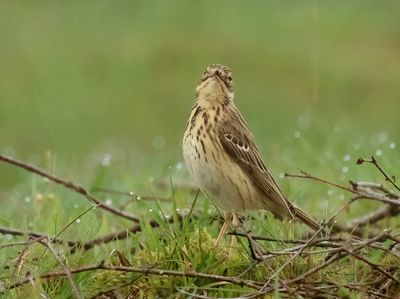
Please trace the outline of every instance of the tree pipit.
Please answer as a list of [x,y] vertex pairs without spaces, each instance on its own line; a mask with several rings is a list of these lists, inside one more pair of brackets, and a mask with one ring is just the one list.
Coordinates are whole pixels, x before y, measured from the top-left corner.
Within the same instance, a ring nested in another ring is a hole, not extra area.
[[228,227],[227,220],[235,227],[239,225],[238,213],[245,210],[264,209],[268,210],[281,220],[287,216],[301,221],[314,230],[318,230],[320,225],[286,198],[261,157],[253,137],[244,119],[234,103],[234,95],[232,73],[228,67],[218,64],[211,64],[205,71],[196,89],[196,100],[187,122],[183,140],[183,155],[190,175],[203,192],[214,201],[216,205],[226,211],[224,224],[217,238],[217,245]]

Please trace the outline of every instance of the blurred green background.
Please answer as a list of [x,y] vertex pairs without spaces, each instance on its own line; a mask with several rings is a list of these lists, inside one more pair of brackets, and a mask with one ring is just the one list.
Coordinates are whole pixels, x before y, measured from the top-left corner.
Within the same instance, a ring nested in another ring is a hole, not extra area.
[[[0,1],[0,152],[48,168],[62,176],[86,183],[93,181],[93,169],[99,165],[115,167],[114,178],[121,168],[134,179],[167,175],[169,166],[181,168],[181,139],[187,116],[194,100],[194,89],[205,67],[212,63],[222,63],[231,67],[234,73],[236,102],[251,127],[274,174],[286,171],[295,173],[299,167],[334,179],[358,174],[353,168],[356,157],[378,154],[388,166],[399,165],[398,152],[400,145],[400,1],[223,1],[159,1]],[[23,174],[12,167],[0,164],[0,190],[7,190],[15,186]]]

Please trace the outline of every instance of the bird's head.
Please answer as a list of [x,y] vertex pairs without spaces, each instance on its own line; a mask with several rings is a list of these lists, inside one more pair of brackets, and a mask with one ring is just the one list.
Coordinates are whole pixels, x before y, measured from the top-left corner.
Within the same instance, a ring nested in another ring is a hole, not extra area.
[[229,67],[221,64],[210,64],[207,68],[203,75],[199,84],[196,89],[199,97],[205,97],[209,102],[222,100],[225,98],[233,99],[233,82],[232,73]]

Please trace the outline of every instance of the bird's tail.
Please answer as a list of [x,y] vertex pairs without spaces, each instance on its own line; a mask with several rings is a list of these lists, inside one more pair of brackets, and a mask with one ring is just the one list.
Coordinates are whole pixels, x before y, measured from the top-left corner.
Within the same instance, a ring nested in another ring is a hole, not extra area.
[[295,218],[299,220],[315,231],[316,231],[320,230],[321,226],[321,225],[310,216],[300,209],[296,207],[293,207],[294,209],[293,213]]

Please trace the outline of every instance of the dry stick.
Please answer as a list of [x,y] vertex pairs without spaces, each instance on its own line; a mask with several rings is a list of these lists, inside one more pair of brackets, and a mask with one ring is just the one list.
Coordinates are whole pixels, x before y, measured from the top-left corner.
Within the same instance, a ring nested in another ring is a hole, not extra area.
[[81,299],[82,297],[79,292],[77,287],[72,277],[70,269],[68,267],[59,256],[52,246],[50,241],[48,240],[45,241],[41,240],[39,242],[50,250],[54,257],[63,269],[63,271],[70,285],[74,298],[76,298]]
[[[376,212],[351,222],[353,225],[342,226],[337,224],[333,227],[333,232],[340,232],[342,231],[351,232],[356,235],[362,235],[361,226],[364,226],[368,224],[375,223],[384,218],[390,216],[394,216],[400,213],[400,201],[394,198],[399,198],[400,195],[394,194],[382,186],[374,186],[374,188],[388,193],[384,196],[377,193],[376,190],[370,190],[365,188],[365,183],[358,183],[350,181],[352,188],[349,188],[314,176],[304,171],[301,171],[302,175],[287,174],[286,172],[285,176],[288,177],[310,179],[350,192],[357,195],[350,200],[352,202],[359,199],[368,199],[383,202],[392,206],[384,208]],[[392,198],[387,198],[386,195],[390,195]],[[363,189],[360,190],[361,186]]]
[[122,191],[105,188],[95,188],[94,187],[93,192],[99,192],[111,194],[120,195],[129,197],[133,198],[137,200],[151,200],[166,201],[170,201],[170,198],[154,196],[149,196],[137,194],[131,191],[129,192]]
[[287,173],[284,174],[286,178],[287,177],[298,178],[311,179],[325,184],[330,185],[339,189],[340,189],[356,194],[357,192],[350,188],[334,183],[314,176],[304,171],[301,171],[302,174],[300,175],[291,174]]
[[[140,232],[141,228],[140,224],[135,224],[130,228],[107,234],[92,240],[84,242],[80,241],[70,240],[62,240],[42,233],[29,231],[24,231],[12,228],[8,228],[0,227],[0,234],[7,234],[17,236],[26,236],[37,238],[46,238],[53,243],[58,244],[65,244],[71,247],[71,254],[76,253],[79,248],[86,250],[91,249],[97,245],[104,244],[117,240],[122,240],[128,238],[129,234],[134,234]],[[153,228],[159,227],[161,225],[155,220],[153,219],[149,221],[150,226]],[[181,221],[187,216],[184,211],[178,214],[178,220]],[[168,215],[164,218],[169,223],[173,223],[175,218]],[[0,249],[4,247],[8,247],[14,245],[24,245],[28,242],[21,243],[17,243],[8,245],[0,246]]]
[[399,280],[389,273],[380,265],[378,265],[370,261],[364,257],[353,252],[353,250],[349,250],[344,248],[343,250],[357,259],[362,261],[368,265],[372,268],[386,276],[388,278],[400,284],[400,280]]
[[[363,198],[368,199],[384,202],[390,204],[394,206],[400,206],[399,195],[391,193],[385,194],[383,195],[378,192],[373,188],[369,186],[365,182],[361,183],[354,182],[350,180],[350,185],[351,183],[353,190],[358,193],[357,194]],[[388,194],[390,197],[392,198],[388,198]]]
[[305,244],[301,245],[298,251],[292,256],[272,275],[271,276],[265,283],[261,289],[260,292],[263,292],[271,281],[295,258],[301,254],[311,243],[316,237],[324,228],[322,225]]
[[[84,242],[80,241],[68,240],[67,241],[52,237],[48,235],[42,233],[34,232],[26,232],[17,229],[0,227],[0,234],[6,234],[18,236],[23,236],[25,235],[36,238],[47,238],[50,242],[58,244],[67,244],[71,249],[71,253],[76,253],[78,248],[85,250],[91,249],[97,245],[104,244],[117,240],[122,240],[128,238],[129,234],[133,234],[137,233],[141,231],[141,227],[139,224],[135,224],[130,228],[111,233],[105,235],[89,241]],[[7,247],[15,245],[24,245],[32,243],[30,242],[22,242],[16,243],[7,244],[0,246],[0,248]],[[155,220],[150,220],[149,225],[154,228],[159,227],[159,223]],[[167,221],[171,223],[175,222],[173,217],[167,217]],[[179,214],[178,220],[182,220],[184,217],[184,215]]]
[[381,184],[373,182],[360,182],[360,181],[356,183],[358,188],[366,188],[374,190],[372,191],[377,191],[381,192],[385,194],[385,196],[395,199],[399,199],[400,197],[400,195],[397,194],[392,191]]
[[396,216],[400,213],[400,207],[394,207],[390,205],[386,205],[376,211],[371,213],[352,220],[350,222],[347,226],[342,229],[347,232],[351,231],[354,227],[362,227],[368,225],[373,224],[385,218],[388,218]]
[[[149,267],[145,268],[134,267],[116,266],[106,265],[103,263],[99,263],[101,264],[85,266],[74,269],[69,269],[71,274],[79,273],[97,270],[113,271],[117,271],[129,273],[134,273],[149,274],[161,276],[192,277],[190,278],[202,278],[220,282],[226,282],[241,286],[245,285],[246,286],[254,289],[258,289],[264,283],[256,281],[243,279],[235,277],[217,275],[209,274],[198,272],[190,271],[192,272],[183,272],[171,270],[157,269]],[[43,274],[38,277],[33,279],[51,279],[57,277],[62,277],[66,276],[65,271],[57,271]],[[30,282],[32,278],[26,278],[19,282],[10,285],[5,287],[6,290],[14,289]]]
[[[338,254],[335,256],[333,256],[329,259],[323,263],[316,267],[289,281],[286,283],[291,284],[297,282],[302,281],[309,276],[314,274],[319,271],[336,261],[348,255],[348,253],[344,253],[341,249],[342,248],[338,248]],[[388,236],[389,232],[385,229],[383,232],[375,237],[363,242],[359,245],[352,249],[353,252],[357,251],[379,240]]]
[[377,197],[373,195],[368,195],[368,193],[360,192],[359,191],[360,196],[362,196],[358,198],[368,199],[385,203],[398,207],[400,207],[400,202],[399,200],[389,199],[382,197]]
[[[310,246],[319,247],[338,247],[338,244],[333,242],[343,242],[348,241],[348,238],[332,237],[328,237],[326,238],[319,238],[315,239],[311,242]],[[304,244],[308,242],[308,240],[296,240],[282,239],[278,239],[270,237],[261,236],[253,235],[249,235],[255,240],[260,240],[264,241],[277,242],[284,244],[284,243],[293,244]],[[234,231],[235,232],[229,232],[226,234],[230,235],[234,235],[238,236],[247,237],[248,235],[248,234],[238,232]]]
[[[311,238],[308,240],[301,246],[299,251],[294,255],[277,270],[267,281],[259,291],[255,293],[247,298],[257,298],[261,295],[265,295],[275,288],[267,288],[267,286],[274,277],[285,267],[297,256],[301,254],[304,249],[311,245],[317,234],[323,229],[322,225],[321,227],[317,232],[313,234]],[[318,267],[310,270],[301,276],[300,277],[307,274],[307,276],[319,271],[330,264],[346,255],[341,252],[341,248],[337,248],[338,255],[334,255],[327,261]],[[373,242],[382,238],[384,233],[385,233],[384,237],[390,234],[385,230],[383,233],[372,239],[365,246],[363,242],[360,248],[362,248]],[[328,222],[329,223],[351,203],[348,203],[345,205],[333,215],[330,218]],[[289,285],[294,282],[292,280],[286,283]]]
[[[36,239],[28,239],[30,240],[20,242],[16,242],[8,243],[1,245],[0,244],[0,249],[7,248],[7,247],[22,246],[27,246],[37,242],[39,241]],[[46,236],[44,236],[40,238],[46,238]]]
[[[81,248],[86,251],[93,248],[94,246],[102,244],[106,244],[113,241],[118,240],[122,240],[128,238],[129,234],[134,234],[141,231],[141,226],[138,224],[134,224],[131,228],[122,230],[108,234],[86,242],[76,242],[72,249],[71,248],[71,253],[75,253],[77,248]],[[161,225],[155,220],[151,220],[149,223],[151,227],[155,228]],[[167,219],[169,223],[173,223],[174,221],[173,217],[168,217]],[[182,216],[178,218],[182,221]]]
[[30,245],[36,242],[40,242],[40,241],[45,238],[42,236],[43,237],[39,237],[32,240],[32,242],[26,242],[25,246],[24,247],[19,253],[18,259],[17,259],[15,264],[13,274],[12,272],[12,277],[14,277],[21,269],[26,256],[28,254],[28,250]]
[[[327,288],[337,288],[342,287],[361,292],[364,292],[370,295],[374,295],[380,298],[395,299],[395,297],[382,294],[368,288],[369,285],[370,287],[370,283],[350,283],[342,284],[330,281],[324,281],[320,282],[316,281],[318,282],[310,282],[310,284],[321,284],[326,285]],[[335,299],[338,296],[334,296]]]
[[30,237],[39,238],[45,238],[49,239],[53,243],[62,244],[66,244],[69,246],[76,246],[78,242],[69,240],[67,241],[62,240],[57,238],[53,238],[45,234],[39,233],[38,232],[24,231],[12,228],[8,228],[0,227],[0,234],[5,234],[17,236],[24,236],[26,235]]
[[373,164],[380,172],[385,178],[386,182],[387,181],[399,191],[400,191],[400,187],[396,185],[396,184],[393,179],[389,177],[386,173],[380,166],[374,156],[372,156],[370,160],[365,160],[367,159],[360,158],[357,160],[357,164],[363,164],[364,162]]
[[104,204],[98,199],[89,193],[86,189],[81,186],[74,184],[73,182],[64,180],[53,175],[49,174],[42,170],[34,166],[27,163],[23,162],[7,157],[0,155],[0,161],[2,161],[24,169],[28,171],[36,174],[46,178],[56,183],[76,192],[86,197],[90,201],[96,204],[100,208],[112,213],[116,215],[130,220],[139,223],[139,219],[133,215],[129,213],[116,209]]

